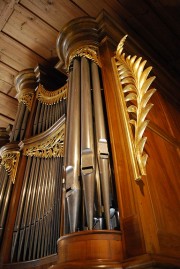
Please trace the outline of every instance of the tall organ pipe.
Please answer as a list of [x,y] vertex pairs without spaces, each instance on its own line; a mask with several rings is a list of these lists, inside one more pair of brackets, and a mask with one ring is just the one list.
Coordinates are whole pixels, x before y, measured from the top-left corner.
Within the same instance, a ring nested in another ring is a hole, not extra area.
[[90,80],[90,76],[89,63],[87,58],[83,57],[81,59],[81,173],[82,177],[84,194],[85,202],[86,213],[88,226],[89,229],[92,229],[93,225],[93,215],[94,197],[95,175],[95,169],[94,150],[93,131],[92,108],[91,95]]
[[66,195],[68,212],[70,225],[70,232],[76,232],[78,225],[79,212],[80,200],[80,189],[79,176],[80,162],[79,158],[80,150],[80,62],[76,57],[73,62],[72,83],[69,88],[68,99],[69,104],[68,105],[69,107],[67,117],[67,127],[68,132],[66,137],[67,139],[66,144],[67,146],[65,154],[66,156],[66,191],[67,191]]
[[103,111],[102,99],[101,92],[99,74],[98,70],[98,66],[93,62],[91,62],[92,79],[93,89],[93,90],[94,112],[95,116],[96,140],[97,138],[97,151],[99,168],[101,181],[102,191],[103,200],[105,215],[107,229],[110,229],[110,194],[109,196],[110,190],[110,185],[109,160],[109,156],[105,126],[105,121]]

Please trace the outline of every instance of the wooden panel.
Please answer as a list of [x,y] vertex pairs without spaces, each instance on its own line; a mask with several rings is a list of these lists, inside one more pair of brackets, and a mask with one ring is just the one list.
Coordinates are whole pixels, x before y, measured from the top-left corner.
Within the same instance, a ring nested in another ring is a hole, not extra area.
[[156,212],[158,227],[161,230],[165,230],[170,233],[176,233],[177,230],[180,235],[180,226],[177,224],[180,220],[180,216],[177,215],[179,210],[180,200],[179,192],[180,186],[179,176],[180,174],[180,165],[178,152],[176,147],[164,140],[160,137],[152,132],[147,131],[148,139],[148,143],[146,149],[149,155],[147,170],[148,180],[151,191],[152,200],[154,205],[154,209]]
[[7,124],[8,125],[6,121],[2,120],[1,121],[1,116],[0,118],[0,126],[4,128],[7,128]]
[[30,10],[53,27],[59,31],[67,22],[77,17],[84,16],[88,13],[82,11],[80,8],[69,1],[65,0],[57,1],[52,1],[54,0],[49,1],[25,0],[21,0],[20,3],[25,7]]
[[12,85],[0,79],[0,91],[7,94],[9,91],[10,89],[11,91]]
[[3,31],[29,48],[34,51],[41,56],[47,59],[56,56],[55,45],[58,32],[41,20],[36,16],[24,8],[19,5],[15,5],[14,11],[6,24],[3,29]]
[[[5,94],[1,92],[0,93],[0,110],[2,114],[7,116],[13,119],[15,119],[15,116],[17,111],[18,101],[16,99],[12,98]],[[11,109],[8,108],[11,107]]]
[[14,97],[16,96],[17,92],[15,88],[16,87],[11,87],[11,88],[8,93],[9,96]]
[[160,96],[160,101],[163,108],[164,113],[166,116],[166,117],[171,129],[171,133],[173,137],[175,137],[177,141],[180,139],[180,127],[179,123],[180,113],[179,107],[176,107],[171,104],[168,99],[162,96]]
[[84,0],[72,0],[72,2],[73,2],[86,12],[91,16],[93,17],[97,17],[99,13],[103,10],[107,11],[112,17],[120,21],[122,19],[126,21],[128,19],[132,19],[132,17],[128,10],[123,7],[118,1],[114,0],[109,1],[107,0],[92,1]]
[[148,119],[153,123],[154,123],[159,127],[166,133],[167,133],[172,136],[173,136],[173,131],[172,131],[170,122],[168,118],[168,116],[165,112],[165,105],[164,107],[161,100],[162,100],[157,88],[157,92],[151,97],[150,102],[150,103],[154,104],[154,105],[148,115]]
[[19,0],[11,0],[7,1],[3,0],[1,1],[0,2],[0,30],[1,30],[7,21],[10,15],[12,14],[15,3],[19,2],[17,1]]
[[[169,255],[171,251],[171,256],[178,256],[180,248],[179,240],[180,230],[180,216],[179,212],[180,198],[179,194],[180,184],[179,178],[180,172],[180,166],[179,153],[177,147],[165,140],[161,137],[151,131],[147,130],[148,142],[146,146],[146,150],[149,156],[148,160],[147,169],[147,179],[149,187],[150,195],[154,212],[157,229],[160,248],[160,252]],[[170,251],[168,246],[164,247],[168,240],[171,242],[171,249]]]
[[15,70],[6,65],[1,62],[0,63],[0,80],[4,81],[12,85],[14,85],[14,79],[18,72]]
[[2,63],[0,63],[0,91],[5,93],[8,94],[11,92],[11,96],[15,96],[16,92],[15,90],[14,92],[14,77],[18,74],[16,73],[18,72],[13,69]]
[[30,68],[34,68],[36,64],[40,62],[41,64],[45,60],[27,48],[17,42],[9,37],[2,33],[0,33],[0,55],[1,61],[9,66],[18,71],[20,71],[23,69]]

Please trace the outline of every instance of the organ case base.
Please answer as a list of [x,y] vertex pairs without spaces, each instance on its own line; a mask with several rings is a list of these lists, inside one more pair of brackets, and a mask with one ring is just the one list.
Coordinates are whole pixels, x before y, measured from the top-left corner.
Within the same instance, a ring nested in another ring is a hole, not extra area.
[[87,231],[78,232],[74,233],[63,236],[58,240],[58,264],[49,268],[54,269],[62,269],[79,268],[77,269],[83,268],[117,268],[115,269],[121,268],[122,254],[122,249],[121,232],[113,230],[114,231],[106,230],[91,230]]

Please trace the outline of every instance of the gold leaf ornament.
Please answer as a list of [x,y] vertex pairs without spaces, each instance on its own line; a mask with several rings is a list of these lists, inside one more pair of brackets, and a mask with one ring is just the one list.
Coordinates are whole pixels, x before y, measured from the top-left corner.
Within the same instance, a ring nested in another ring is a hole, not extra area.
[[[123,118],[125,122],[126,133],[132,162],[133,166],[134,174],[136,180],[140,180],[142,175],[146,175],[146,166],[148,155],[144,153],[144,149],[147,138],[143,137],[144,133],[149,121],[145,118],[154,104],[148,103],[151,97],[154,93],[156,89],[149,89],[155,77],[148,77],[152,67],[145,68],[146,60],[142,61],[142,57],[137,58],[137,56],[127,56],[123,53],[123,48],[127,35],[121,39],[121,40],[118,46],[117,45],[116,56],[114,57],[113,64],[114,68],[117,75],[117,79],[120,91],[121,106],[123,113]],[[131,129],[132,124],[135,128]]]

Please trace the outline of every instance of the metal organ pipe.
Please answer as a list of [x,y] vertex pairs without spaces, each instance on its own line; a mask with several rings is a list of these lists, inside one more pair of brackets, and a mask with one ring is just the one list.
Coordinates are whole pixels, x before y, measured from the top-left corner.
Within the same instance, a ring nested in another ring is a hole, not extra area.
[[87,58],[83,57],[81,59],[81,172],[83,184],[84,195],[86,212],[88,226],[89,230],[93,228],[93,215],[94,197],[95,175],[95,167],[94,152],[93,129],[92,108],[91,95],[90,80],[90,76],[89,63]]
[[[111,178],[109,156],[104,113],[101,92],[99,72],[97,64],[85,57],[74,58],[70,71],[69,76],[68,107],[67,108],[67,118],[65,146],[65,170],[66,192],[67,210],[64,202],[63,218],[65,221],[66,210],[68,211],[70,228],[70,232],[74,232],[78,229],[92,229],[100,229],[104,228],[102,218],[105,218],[106,228],[111,230],[110,219],[110,182]],[[82,223],[78,226],[79,213],[80,209],[80,199],[81,201],[81,215]],[[83,190],[83,196],[80,192],[81,186]],[[93,92],[93,99],[92,101],[91,92]],[[86,222],[83,220],[86,215]],[[84,212],[84,203],[85,205],[85,215]],[[79,174],[81,170],[81,178]],[[95,124],[93,119],[94,114]],[[93,142],[95,138],[96,143]]]
[[[70,231],[75,232],[78,227],[79,212],[80,200],[80,187],[79,178],[80,162],[79,158],[80,148],[80,62],[76,57],[73,62],[72,80],[72,84],[69,90],[69,100],[68,98],[69,106],[69,113],[67,116],[67,126],[68,130],[67,137],[67,141],[68,147],[65,153],[66,163],[66,195],[68,211],[70,226]],[[71,124],[69,123],[71,119]]]
[[110,229],[110,186],[109,188],[110,183],[109,162],[109,155],[107,141],[104,116],[103,109],[101,92],[99,75],[97,63],[91,62],[92,79],[93,91],[94,112],[95,118],[96,139],[97,141],[97,153],[100,175],[101,180],[102,194],[104,207],[106,223],[107,229]]

